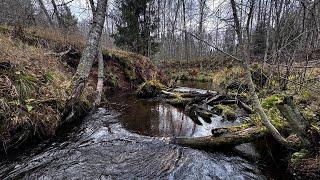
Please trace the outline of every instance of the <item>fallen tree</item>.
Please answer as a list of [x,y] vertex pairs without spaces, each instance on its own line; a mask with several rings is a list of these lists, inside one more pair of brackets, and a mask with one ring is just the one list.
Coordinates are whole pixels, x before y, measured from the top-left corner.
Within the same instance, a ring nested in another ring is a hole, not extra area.
[[246,126],[233,126],[231,127],[212,129],[213,134],[212,136],[198,137],[191,138],[187,137],[178,137],[171,139],[171,143],[180,145],[185,146],[197,148],[208,148],[227,147],[231,147],[246,143],[252,142],[260,139],[266,136],[267,135],[267,131],[265,127],[260,127],[256,126],[245,128],[244,127]]

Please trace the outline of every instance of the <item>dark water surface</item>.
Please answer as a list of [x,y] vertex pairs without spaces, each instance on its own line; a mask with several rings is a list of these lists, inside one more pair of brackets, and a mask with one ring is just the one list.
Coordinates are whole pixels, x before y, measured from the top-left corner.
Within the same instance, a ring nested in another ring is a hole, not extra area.
[[[168,143],[168,138],[174,136],[200,136],[209,135],[211,128],[232,124],[224,122],[220,116],[213,117],[213,123],[202,126],[195,125],[191,119],[185,115],[182,111],[164,103],[137,99],[132,94],[120,94],[110,97],[110,107],[106,109],[100,109],[86,118],[80,127],[76,128],[62,141],[52,142],[34,153],[27,152],[19,156],[1,160],[0,165],[0,179],[265,179],[255,163],[230,153],[226,154],[219,152],[210,153],[205,151],[182,147]],[[243,148],[248,149],[249,145]]]

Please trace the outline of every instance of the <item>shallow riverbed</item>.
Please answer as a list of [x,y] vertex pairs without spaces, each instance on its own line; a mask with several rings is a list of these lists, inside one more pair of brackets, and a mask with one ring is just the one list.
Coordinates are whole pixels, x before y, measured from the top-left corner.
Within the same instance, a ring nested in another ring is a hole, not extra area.
[[[187,116],[182,111],[164,103],[146,100],[140,100],[129,94],[119,94],[109,98],[109,104],[107,108],[102,108],[87,117],[79,127],[75,128],[62,139],[52,141],[29,150],[18,156],[10,155],[10,158],[1,160],[0,167],[0,179],[116,179],[130,179],[134,178],[141,179],[265,179],[256,162],[247,160],[232,152],[210,152],[177,146],[168,143],[168,138],[175,136],[201,136],[210,135],[211,128],[220,126],[231,125],[218,116],[213,117],[213,123],[202,126],[197,125]],[[249,144],[241,148],[245,151],[251,148],[252,153],[256,151]]]

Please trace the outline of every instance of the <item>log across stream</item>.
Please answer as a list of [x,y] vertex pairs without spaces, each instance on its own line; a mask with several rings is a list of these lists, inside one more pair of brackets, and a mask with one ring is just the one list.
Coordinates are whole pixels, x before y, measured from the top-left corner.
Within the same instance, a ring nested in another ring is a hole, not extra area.
[[[234,122],[223,121],[222,117],[214,116],[211,123],[202,122],[204,125],[197,125],[181,110],[162,102],[136,99],[132,94],[118,94],[109,98],[109,105],[104,109],[99,109],[87,117],[82,124],[72,130],[66,138],[51,141],[26,150],[23,155],[17,156],[13,154],[0,162],[0,179],[32,179],[36,178],[49,179],[77,178],[82,179],[131,179],[135,177],[139,179],[152,179],[156,178],[165,179],[266,179],[259,162],[259,156],[253,145],[247,144],[236,147],[237,151],[217,152],[209,152],[168,143],[172,137],[200,137],[210,135],[212,128],[229,126],[242,123],[240,117]],[[237,152],[239,151],[250,155],[254,160],[241,157]]]

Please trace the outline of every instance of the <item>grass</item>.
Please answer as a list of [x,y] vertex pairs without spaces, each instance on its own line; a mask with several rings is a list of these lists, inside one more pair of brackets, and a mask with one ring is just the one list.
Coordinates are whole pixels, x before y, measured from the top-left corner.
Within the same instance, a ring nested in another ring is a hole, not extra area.
[[5,142],[9,145],[15,139],[22,139],[23,134],[29,132],[29,137],[34,135],[44,139],[54,135],[60,121],[60,116],[67,98],[70,94],[72,77],[73,73],[71,68],[59,58],[45,54],[52,49],[55,50],[56,48],[75,44],[77,48],[83,48],[79,38],[73,37],[66,38],[58,34],[57,31],[51,30],[29,29],[24,32],[27,37],[35,37],[51,45],[44,48],[42,45],[29,43],[23,40],[11,37],[9,32],[13,28],[0,26],[0,63],[9,63],[11,67],[5,68],[0,68],[0,141]]
[[108,82],[108,84],[111,88],[134,89],[139,85],[147,81],[151,81],[157,79],[163,82],[162,78],[164,77],[159,74],[159,72],[156,67],[151,63],[150,64],[150,59],[144,56],[137,54],[129,52],[118,50],[112,49],[108,49],[103,51],[103,55],[107,65],[106,64],[108,73],[106,78]]

